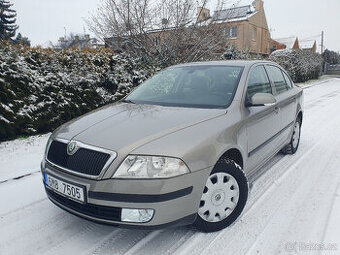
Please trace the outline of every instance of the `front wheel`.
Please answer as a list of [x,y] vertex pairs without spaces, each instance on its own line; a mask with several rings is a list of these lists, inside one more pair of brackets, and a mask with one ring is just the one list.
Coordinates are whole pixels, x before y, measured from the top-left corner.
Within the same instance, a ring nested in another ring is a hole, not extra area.
[[195,227],[200,230],[206,232],[215,232],[227,227],[235,221],[241,214],[245,206],[248,196],[248,181],[241,167],[232,160],[228,159],[221,159],[215,166],[207,181],[203,192],[198,211],[198,216],[194,224]]

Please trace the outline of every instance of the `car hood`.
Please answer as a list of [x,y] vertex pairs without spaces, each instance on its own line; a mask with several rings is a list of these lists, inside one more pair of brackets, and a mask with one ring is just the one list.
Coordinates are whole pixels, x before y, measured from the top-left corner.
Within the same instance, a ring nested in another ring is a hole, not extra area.
[[99,109],[84,115],[67,123],[62,126],[54,133],[54,137],[70,140],[74,140],[99,147],[117,151],[122,149],[132,151],[140,146],[166,135],[210,119],[217,117],[226,113],[226,109],[206,109],[190,108],[168,107],[154,105],[150,105],[122,103],[116,103]]

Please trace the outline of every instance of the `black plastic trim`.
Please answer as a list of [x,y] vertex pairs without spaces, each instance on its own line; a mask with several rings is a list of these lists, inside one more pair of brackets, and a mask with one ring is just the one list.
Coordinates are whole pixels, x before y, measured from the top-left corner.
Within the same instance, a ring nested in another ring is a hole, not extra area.
[[63,209],[78,215],[77,213],[82,214],[85,216],[97,218],[98,220],[121,221],[121,212],[122,208],[92,204],[88,203],[84,204],[79,203],[60,195],[52,190],[45,187],[45,190],[49,199],[54,203]]
[[129,194],[113,193],[99,192],[89,191],[88,193],[88,197],[93,199],[109,201],[122,202],[145,203],[154,203],[167,201],[175,199],[191,194],[193,189],[193,186],[186,188],[176,191],[168,193],[162,194],[151,195],[147,194]]
[[76,216],[86,220],[92,222],[103,225],[108,225],[121,228],[130,229],[152,230],[162,229],[166,228],[183,226],[190,225],[195,222],[195,221],[197,217],[197,213],[192,214],[171,222],[166,223],[158,225],[148,225],[132,224],[128,224],[121,222],[104,222],[103,219],[99,218],[96,219],[92,218],[87,218],[90,217],[95,217],[93,216],[89,216],[87,217],[87,215],[77,211],[73,211],[72,209],[65,206],[59,203],[52,198],[53,197],[48,196],[49,200],[54,204],[60,208]]

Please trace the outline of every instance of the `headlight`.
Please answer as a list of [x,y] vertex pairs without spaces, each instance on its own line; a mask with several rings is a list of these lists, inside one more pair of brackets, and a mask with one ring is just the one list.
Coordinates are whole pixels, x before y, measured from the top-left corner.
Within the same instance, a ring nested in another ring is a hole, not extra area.
[[189,173],[189,170],[182,160],[175,158],[168,157],[150,156],[143,156],[129,155],[123,162],[120,166],[116,172],[113,177],[116,178],[166,178],[180,175],[184,174]]

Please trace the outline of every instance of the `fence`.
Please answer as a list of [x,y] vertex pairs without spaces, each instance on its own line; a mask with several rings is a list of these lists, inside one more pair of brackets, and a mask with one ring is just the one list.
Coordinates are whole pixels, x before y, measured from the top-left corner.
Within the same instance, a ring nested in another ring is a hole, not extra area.
[[333,75],[340,75],[340,64],[336,65],[328,65],[327,63],[326,68],[326,74]]

